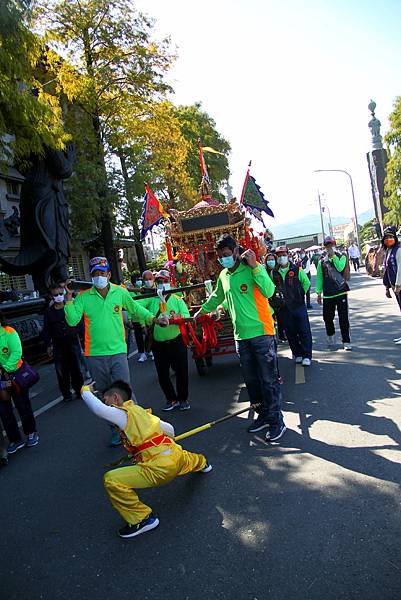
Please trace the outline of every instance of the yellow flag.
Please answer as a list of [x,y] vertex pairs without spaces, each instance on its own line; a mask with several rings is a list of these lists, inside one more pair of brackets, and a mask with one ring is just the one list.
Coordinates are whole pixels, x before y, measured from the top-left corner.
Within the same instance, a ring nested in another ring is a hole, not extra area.
[[202,149],[204,152],[208,152],[225,156],[224,153],[217,151],[214,149],[210,147],[202,147]]

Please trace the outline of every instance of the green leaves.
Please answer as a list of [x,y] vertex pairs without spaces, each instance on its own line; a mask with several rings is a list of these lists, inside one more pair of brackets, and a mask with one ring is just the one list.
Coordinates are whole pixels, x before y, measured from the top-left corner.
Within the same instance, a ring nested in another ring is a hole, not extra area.
[[392,224],[398,227],[401,225],[401,96],[395,100],[394,109],[389,118],[390,122],[390,127],[389,131],[385,137],[385,141],[388,143],[390,151],[390,158],[387,166],[386,189],[387,196],[384,201],[389,211],[385,214],[384,219],[387,224]]

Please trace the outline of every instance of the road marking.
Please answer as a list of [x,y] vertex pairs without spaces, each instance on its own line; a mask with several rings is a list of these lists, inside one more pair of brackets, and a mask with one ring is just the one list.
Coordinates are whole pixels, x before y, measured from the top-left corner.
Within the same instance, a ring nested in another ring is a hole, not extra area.
[[300,364],[296,364],[295,367],[295,384],[304,384],[305,382],[305,371],[304,367]]

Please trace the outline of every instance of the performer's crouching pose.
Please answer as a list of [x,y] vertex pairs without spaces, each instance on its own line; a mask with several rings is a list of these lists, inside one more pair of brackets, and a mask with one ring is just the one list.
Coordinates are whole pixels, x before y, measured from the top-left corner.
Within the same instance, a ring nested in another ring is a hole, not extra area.
[[122,381],[115,381],[103,395],[104,404],[93,393],[91,386],[83,386],[81,394],[84,401],[93,413],[115,425],[120,429],[121,439],[127,451],[135,458],[136,464],[108,471],[104,476],[104,486],[112,504],[124,519],[127,524],[118,531],[120,537],[127,538],[134,537],[155,528],[159,525],[159,519],[152,514],[152,509],[140,501],[135,490],[159,486],[168,483],[178,476],[193,472],[209,473],[213,468],[203,455],[189,452],[174,442],[174,429],[171,424],[162,421],[148,411],[135,404],[131,399],[132,392],[128,384]]

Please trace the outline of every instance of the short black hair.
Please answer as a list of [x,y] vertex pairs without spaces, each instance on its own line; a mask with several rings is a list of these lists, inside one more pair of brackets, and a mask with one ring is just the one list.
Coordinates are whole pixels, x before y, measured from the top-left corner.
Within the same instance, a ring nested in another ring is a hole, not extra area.
[[222,250],[225,248],[231,249],[232,253],[237,246],[237,242],[234,237],[229,234],[223,234],[217,241],[216,245],[216,249],[218,250]]
[[131,275],[131,283],[133,284],[135,283],[137,279],[141,279],[141,275],[139,273],[135,272],[134,271]]
[[123,401],[127,401],[131,399],[132,395],[132,390],[129,384],[122,380],[116,380],[105,390],[104,390],[103,394],[111,394],[117,392],[122,396]]
[[51,293],[52,290],[59,289],[59,288],[63,289],[63,286],[59,283],[52,282],[49,287],[48,289]]

